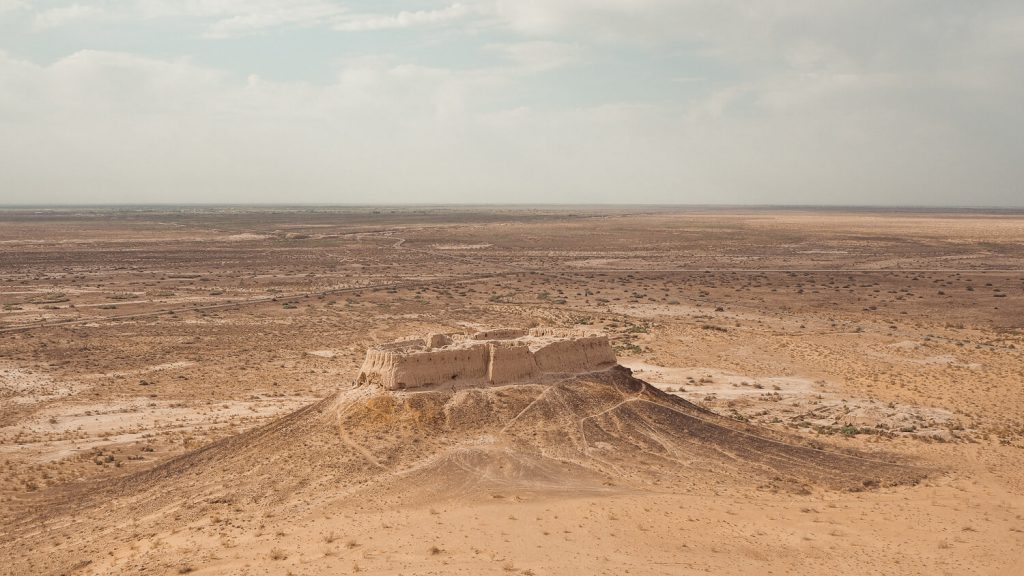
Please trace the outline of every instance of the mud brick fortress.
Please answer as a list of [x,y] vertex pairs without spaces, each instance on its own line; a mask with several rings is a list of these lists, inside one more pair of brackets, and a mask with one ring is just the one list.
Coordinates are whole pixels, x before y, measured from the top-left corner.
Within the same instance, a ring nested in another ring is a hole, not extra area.
[[615,365],[616,358],[606,336],[551,328],[537,328],[529,330],[502,329],[479,332],[471,335],[449,334],[430,334],[425,337],[399,341],[369,349],[357,381],[358,385],[375,385],[388,390],[399,390],[451,383],[484,385],[516,382],[551,373],[582,373],[603,370]]

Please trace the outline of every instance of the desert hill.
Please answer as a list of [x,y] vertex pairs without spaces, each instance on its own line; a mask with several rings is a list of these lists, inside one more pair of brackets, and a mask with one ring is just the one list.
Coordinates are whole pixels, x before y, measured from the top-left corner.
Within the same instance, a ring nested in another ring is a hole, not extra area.
[[511,490],[519,494],[608,493],[667,490],[671,487],[706,484],[744,484],[768,490],[854,490],[916,482],[924,472],[873,454],[860,454],[815,444],[713,414],[634,378],[628,369],[618,366],[607,370],[538,382],[526,382],[501,386],[397,392],[364,387],[350,388],[269,424],[104,485],[77,485],[49,493],[44,515],[22,510],[1,546],[7,552],[26,544],[38,552],[27,556],[26,573],[62,573],[70,563],[92,561],[108,542],[139,531],[156,533],[203,518],[214,506],[226,506],[237,511],[256,510],[282,518],[298,518],[332,502],[371,503],[375,506],[412,506],[449,499],[484,499]]

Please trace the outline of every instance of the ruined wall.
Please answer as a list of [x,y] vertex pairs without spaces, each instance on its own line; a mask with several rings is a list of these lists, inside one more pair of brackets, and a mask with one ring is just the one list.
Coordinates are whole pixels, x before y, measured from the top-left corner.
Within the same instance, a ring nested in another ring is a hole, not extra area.
[[357,382],[360,385],[376,385],[388,389],[392,389],[393,385],[393,380],[392,375],[397,362],[398,355],[394,352],[384,349],[379,348],[375,349],[368,349]]
[[477,332],[470,337],[474,340],[510,340],[522,337],[528,335],[526,330],[510,328],[503,328]]
[[424,341],[427,348],[437,348],[446,346],[452,343],[451,335],[439,333],[429,333]]
[[530,336],[544,338],[569,339],[573,339],[593,337],[598,336],[594,332],[576,328],[539,327],[528,329],[527,334]]
[[396,341],[379,345],[375,348],[385,350],[403,350],[410,347],[424,346],[424,340],[417,338],[409,339]]
[[417,387],[447,382],[456,379],[482,379],[486,376],[489,359],[489,350],[487,344],[480,344],[462,349],[402,352],[404,351],[372,349],[368,351],[357,382],[362,385],[369,384],[392,390]]
[[[588,372],[608,368],[617,362],[606,336],[572,336],[555,330],[531,331],[527,337],[523,330],[494,330],[461,339],[432,334],[425,338],[383,345],[368,351],[358,379],[360,385],[370,384],[393,390],[443,384],[455,381],[501,384],[529,379],[542,373]],[[482,334],[496,337],[490,340],[479,339]]]
[[480,344],[472,347],[448,350],[443,349],[413,353],[406,355],[397,361],[392,378],[393,382],[391,389],[411,388],[434,384],[440,384],[454,380],[483,380],[486,375],[489,356],[488,345]]
[[579,372],[592,371],[617,362],[606,336],[590,336],[577,338],[570,340],[557,340],[546,345],[534,352],[534,358],[540,370],[544,372]]
[[490,360],[488,365],[487,376],[488,383],[501,384],[523,380],[535,375],[539,372],[535,359],[528,346],[524,345],[507,345],[503,343],[490,343]]

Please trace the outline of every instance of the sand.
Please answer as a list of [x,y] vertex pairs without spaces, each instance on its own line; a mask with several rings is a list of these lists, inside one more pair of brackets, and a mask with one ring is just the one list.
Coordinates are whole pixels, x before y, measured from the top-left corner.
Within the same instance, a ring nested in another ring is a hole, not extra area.
[[[1012,574],[1024,571],[1024,215],[1010,212],[865,212],[861,211],[478,208],[300,209],[201,209],[8,211],[0,213],[0,544],[9,574],[326,574],[698,574]],[[546,382],[513,384],[455,400],[442,395],[409,403],[352,386],[368,348],[410,334],[480,330],[495,326],[550,326],[608,333],[620,361],[650,387],[603,389],[599,376],[577,381],[574,402]],[[691,422],[694,415],[722,425],[703,435]],[[675,406],[664,418],[637,407]]]

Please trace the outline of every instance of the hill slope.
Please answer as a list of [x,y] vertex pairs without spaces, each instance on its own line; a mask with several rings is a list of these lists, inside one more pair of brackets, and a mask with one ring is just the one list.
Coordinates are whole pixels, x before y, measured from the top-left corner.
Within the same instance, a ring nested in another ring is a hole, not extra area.
[[77,563],[91,562],[112,542],[130,542],[140,534],[172,531],[225,505],[237,512],[237,528],[247,530],[246,522],[259,523],[254,511],[284,519],[299,519],[317,509],[344,501],[384,507],[459,499],[464,501],[510,490],[537,495],[679,490],[708,485],[743,484],[774,490],[806,491],[815,487],[843,490],[917,482],[923,471],[878,457],[815,446],[807,441],[718,416],[633,378],[629,370],[620,368],[544,382],[459,390],[388,393],[364,388],[348,389],[260,428],[224,440],[142,472],[102,485],[72,485],[46,494],[45,515],[24,510],[9,519],[0,547],[19,569],[35,573],[61,573]]

